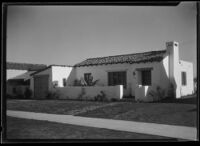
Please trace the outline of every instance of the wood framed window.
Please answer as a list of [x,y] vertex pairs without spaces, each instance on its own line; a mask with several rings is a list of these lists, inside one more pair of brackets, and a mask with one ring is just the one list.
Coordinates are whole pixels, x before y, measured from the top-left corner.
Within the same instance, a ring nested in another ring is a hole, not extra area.
[[119,85],[123,85],[124,88],[126,88],[126,77],[127,79],[126,75],[126,71],[122,71],[118,72],[108,72],[108,85],[110,86]]
[[84,79],[87,84],[89,84],[89,80],[92,76],[92,74],[90,73],[84,73]]
[[150,86],[151,84],[151,70],[142,70],[141,73],[141,82],[143,86]]
[[187,79],[186,72],[181,72],[182,85],[185,86],[187,85]]

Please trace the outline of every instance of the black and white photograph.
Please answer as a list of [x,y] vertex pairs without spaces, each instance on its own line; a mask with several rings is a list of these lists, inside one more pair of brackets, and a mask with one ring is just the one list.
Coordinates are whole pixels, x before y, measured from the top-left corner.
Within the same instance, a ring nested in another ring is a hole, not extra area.
[[17,3],[5,3],[6,10],[5,19],[4,43],[5,59],[5,80],[3,97],[5,105],[4,135],[3,143],[46,141],[79,142],[90,142],[94,141],[105,142],[133,142],[137,141],[141,142],[156,141],[169,142],[198,141],[198,108],[197,67],[197,29],[198,1],[181,1],[179,2],[139,3],[109,4],[89,3],[84,4],[78,3],[51,4]]

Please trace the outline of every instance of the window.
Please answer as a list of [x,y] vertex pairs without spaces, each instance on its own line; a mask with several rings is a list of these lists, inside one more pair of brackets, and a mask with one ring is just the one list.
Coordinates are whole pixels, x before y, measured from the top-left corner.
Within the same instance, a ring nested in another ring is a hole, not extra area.
[[119,85],[123,85],[124,88],[126,88],[126,72],[124,71],[120,72],[108,72],[108,85],[110,86]]
[[184,87],[187,83],[186,76],[186,72],[181,72],[182,84]]
[[91,79],[92,77],[91,73],[85,73],[84,75],[84,79],[87,84],[89,84],[90,77]]
[[67,81],[66,78],[63,78],[63,86],[65,87],[67,85]]
[[141,81],[142,85],[146,86],[147,84],[147,86],[150,85],[151,85],[151,70],[145,70],[141,71]]

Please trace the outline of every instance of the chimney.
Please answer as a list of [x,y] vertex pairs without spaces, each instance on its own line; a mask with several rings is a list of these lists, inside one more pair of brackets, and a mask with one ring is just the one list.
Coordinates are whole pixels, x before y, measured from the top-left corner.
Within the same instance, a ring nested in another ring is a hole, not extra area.
[[179,62],[179,43],[174,41],[170,41],[172,42],[166,42],[166,47],[167,53],[169,57],[169,77],[170,81],[174,86],[176,89],[176,97],[179,97],[178,89],[179,87],[180,77]]

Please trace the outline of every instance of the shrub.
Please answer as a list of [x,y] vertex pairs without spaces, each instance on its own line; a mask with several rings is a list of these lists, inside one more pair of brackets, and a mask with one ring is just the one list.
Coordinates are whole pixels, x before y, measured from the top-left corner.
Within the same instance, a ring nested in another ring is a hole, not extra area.
[[99,80],[97,80],[93,81],[93,76],[90,76],[90,77],[86,83],[87,86],[95,86],[96,84]]
[[25,98],[24,94],[17,94],[17,96],[16,94],[14,98],[19,99],[25,99]]
[[153,102],[154,101],[158,101],[162,100],[165,96],[165,91],[159,86],[157,86],[155,92],[154,90],[150,90],[147,95],[147,97],[152,97]]
[[119,100],[115,98],[111,98],[111,101],[114,102],[118,101]]
[[86,94],[85,88],[81,88],[81,92],[78,97],[79,100],[83,100],[84,95]]
[[14,99],[14,96],[10,95],[11,94],[6,94],[6,98],[10,99]]
[[31,90],[28,88],[27,87],[24,93],[24,97],[28,99],[30,99],[32,95],[32,90]]
[[13,95],[14,93],[13,98],[18,99],[25,99],[24,93],[23,92],[21,88],[18,88],[14,87],[13,90]]
[[174,86],[171,82],[170,84],[167,92],[167,97],[171,99],[175,98]]
[[107,98],[105,93],[102,91],[99,92],[101,93],[94,97],[95,102],[96,101],[108,101],[108,98]]
[[92,76],[88,79],[87,83],[82,77],[80,80],[76,79],[74,81],[74,86],[95,86],[96,84],[99,80],[97,80],[93,81],[93,77]]
[[74,86],[82,86],[81,81],[77,79],[75,79],[74,82]]
[[59,95],[57,91],[48,91],[46,97],[46,99],[59,99]]

